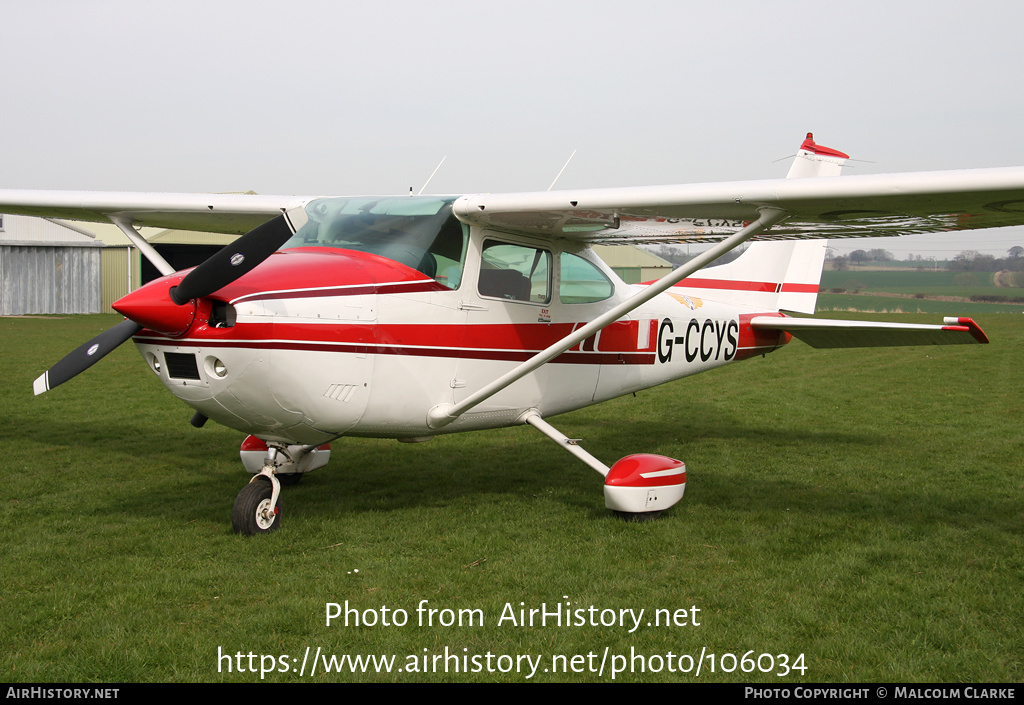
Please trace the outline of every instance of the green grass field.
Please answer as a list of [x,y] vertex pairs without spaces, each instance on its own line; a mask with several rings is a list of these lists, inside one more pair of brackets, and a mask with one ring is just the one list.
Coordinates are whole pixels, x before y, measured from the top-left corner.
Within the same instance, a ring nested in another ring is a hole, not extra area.
[[[0,320],[2,448],[6,463],[0,592],[0,679],[14,682],[259,681],[261,660],[246,655],[265,655],[266,681],[525,681],[527,672],[410,672],[410,665],[448,654],[503,668],[518,654],[542,659],[530,681],[612,681],[611,665],[627,667],[615,681],[755,681],[783,685],[812,682],[1022,682],[1024,676],[1024,364],[1024,316],[978,316],[992,345],[819,351],[795,341],[779,352],[558,418],[554,423],[606,463],[633,452],[659,452],[688,462],[687,497],[656,523],[626,524],[610,516],[603,507],[600,477],[529,427],[451,436],[416,445],[354,439],[335,442],[331,464],[284,493],[282,530],[248,539],[231,533],[231,503],[246,479],[236,453],[243,434],[211,424],[199,431],[188,424],[191,411],[167,393],[128,344],[85,374],[37,399],[31,381],[68,351],[118,320],[115,316]],[[576,608],[646,610],[640,627],[498,624],[505,606],[535,608],[569,602]],[[395,655],[394,671],[298,675],[307,647],[310,654]],[[383,606],[409,614],[406,626],[326,626],[325,604],[345,603],[379,617]],[[423,601],[438,610],[478,610],[484,624],[418,626],[416,608]],[[691,610],[701,625],[646,626],[653,610]],[[705,652],[700,674],[686,660]],[[889,319],[933,322],[934,317],[906,315]]]
[[980,286],[994,288],[992,272],[955,272],[942,269],[902,270],[863,270],[852,268],[843,271],[829,270],[823,271],[821,283],[823,289],[834,287],[854,288],[857,283],[861,284],[860,289],[874,291],[895,291],[902,288],[914,290],[937,290],[963,286]]
[[[1021,315],[1024,311],[1024,304],[1001,304],[940,300],[936,299],[900,298],[869,294],[844,294],[822,293],[817,298],[817,312],[819,316],[825,317],[836,311],[882,313],[921,313],[945,316],[959,315],[974,316],[997,314],[1012,314]],[[940,321],[933,315],[927,322],[935,323]]]
[[969,297],[979,295],[990,295],[1019,298],[1024,298],[1024,289],[1016,287],[996,286],[992,272],[960,272],[940,270],[902,271],[865,271],[824,271],[821,284],[823,292],[837,287],[852,291],[858,289],[862,292],[887,292],[913,295]]
[[[947,315],[977,315],[997,313],[1010,313],[1021,314],[1024,310],[1024,303],[983,303],[966,300],[972,296],[1024,297],[1024,289],[994,286],[992,272],[954,272],[943,270],[860,270],[853,268],[845,271],[825,270],[822,275],[821,292],[818,298],[817,307],[819,312],[838,311],[865,311],[874,312],[931,313]],[[943,300],[944,296],[961,300]],[[902,296],[885,296],[886,292]],[[834,289],[844,289],[841,294]]]

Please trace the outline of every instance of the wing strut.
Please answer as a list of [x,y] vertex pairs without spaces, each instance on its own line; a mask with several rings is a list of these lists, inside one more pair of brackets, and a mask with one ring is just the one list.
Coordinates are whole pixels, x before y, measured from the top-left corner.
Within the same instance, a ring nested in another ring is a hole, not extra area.
[[446,403],[435,406],[427,413],[427,424],[434,429],[444,427],[472,408],[543,365],[605,327],[663,292],[753,236],[780,222],[790,214],[779,209],[763,206],[758,219],[689,262],[685,263],[642,291],[629,298],[571,334],[545,349],[463,400],[457,404]]
[[175,273],[175,270],[135,228],[131,220],[115,215],[109,215],[109,220],[119,228],[160,273],[164,276]]

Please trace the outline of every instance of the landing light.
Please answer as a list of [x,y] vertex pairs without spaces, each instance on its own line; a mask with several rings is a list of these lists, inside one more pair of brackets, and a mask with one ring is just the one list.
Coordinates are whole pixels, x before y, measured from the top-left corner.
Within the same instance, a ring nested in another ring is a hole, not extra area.
[[207,357],[205,361],[205,365],[208,373],[216,378],[223,379],[227,374],[227,369],[225,364],[219,359],[215,357]]

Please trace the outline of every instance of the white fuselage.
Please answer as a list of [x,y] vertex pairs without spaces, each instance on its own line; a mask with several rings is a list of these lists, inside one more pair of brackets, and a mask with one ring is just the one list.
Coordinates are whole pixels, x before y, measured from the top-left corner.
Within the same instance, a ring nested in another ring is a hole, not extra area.
[[[268,262],[278,267],[271,284],[243,280],[223,297],[236,313],[232,326],[218,325],[200,307],[195,325],[182,337],[174,338],[147,330],[134,338],[141,352],[171,393],[215,421],[271,442],[318,444],[343,435],[408,438],[516,424],[528,408],[548,417],[766,352],[785,340],[777,334],[755,337],[743,320],[763,311],[686,295],[685,288],[660,295],[482,403],[440,430],[428,426],[428,410],[439,404],[454,404],[636,292],[637,287],[625,284],[589,250],[574,246],[567,252],[590,263],[609,283],[610,296],[596,302],[565,295],[570,285],[562,280],[561,258],[570,256],[556,245],[473,228],[458,288],[448,289],[418,273],[399,275],[399,268],[378,267],[377,258],[353,252],[338,270],[337,285],[303,281],[304,257],[319,262],[330,256],[315,252],[274,255]],[[534,295],[541,300],[515,300],[482,286],[483,248],[496,242],[537,247],[550,254],[547,294]],[[360,256],[373,276],[360,278]]]

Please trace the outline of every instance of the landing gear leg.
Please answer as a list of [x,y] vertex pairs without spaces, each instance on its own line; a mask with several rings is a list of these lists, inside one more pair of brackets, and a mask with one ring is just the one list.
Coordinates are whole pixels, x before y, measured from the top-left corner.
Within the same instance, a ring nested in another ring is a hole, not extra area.
[[242,489],[236,498],[232,512],[232,524],[235,532],[245,535],[268,533],[277,529],[281,522],[281,510],[280,499],[281,485],[275,473],[278,449],[271,446],[268,450],[266,461],[260,473],[254,476],[248,485]]
[[528,410],[521,418],[522,422],[533,426],[605,477],[604,487],[606,507],[621,519],[631,522],[644,522],[656,520],[664,510],[672,506],[682,498],[686,481],[686,471],[684,462],[663,456],[644,454],[631,455],[621,459],[610,468],[581,448],[576,440],[568,438],[541,418],[537,410]]

